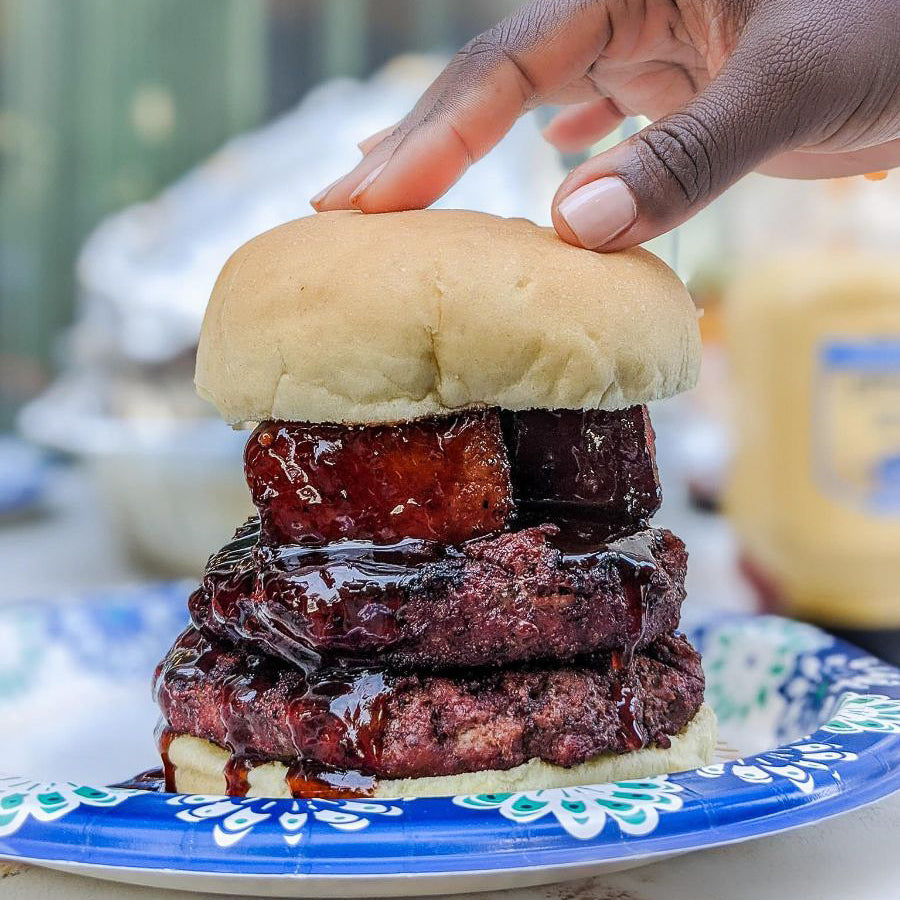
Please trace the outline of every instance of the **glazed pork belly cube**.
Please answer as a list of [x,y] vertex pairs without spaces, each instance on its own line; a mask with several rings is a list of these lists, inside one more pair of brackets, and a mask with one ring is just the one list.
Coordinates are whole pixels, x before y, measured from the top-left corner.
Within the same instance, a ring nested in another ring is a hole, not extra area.
[[514,495],[517,502],[540,509],[546,507],[575,510],[609,522],[634,523],[649,519],[661,505],[661,492],[655,458],[655,437],[646,406],[635,406],[622,410],[532,410],[502,413],[502,422],[510,457]]
[[356,540],[388,545],[410,537],[453,545],[503,529],[513,509],[509,465],[497,411],[477,410],[454,415],[391,425],[361,426],[274,421],[261,423],[250,437],[245,452],[245,470],[253,501],[259,510],[263,543],[319,545],[340,540]]

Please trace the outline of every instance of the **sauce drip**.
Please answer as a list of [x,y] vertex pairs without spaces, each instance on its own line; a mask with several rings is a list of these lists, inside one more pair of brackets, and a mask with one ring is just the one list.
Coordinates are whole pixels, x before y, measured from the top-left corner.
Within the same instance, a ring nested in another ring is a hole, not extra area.
[[630,662],[626,664],[622,654],[614,651],[611,655],[611,668],[621,672],[621,676],[612,682],[612,697],[616,712],[618,722],[617,727],[617,735],[623,747],[630,751],[638,750],[646,746],[647,742],[643,729],[636,716],[636,700],[633,689],[628,683],[630,675]]
[[643,638],[647,611],[647,600],[648,586],[646,582],[626,581],[623,586],[626,603],[626,617],[627,641],[624,647],[623,654],[626,667],[630,667],[632,662],[635,650]]
[[297,760],[290,765],[285,779],[294,798],[348,799],[374,796],[377,783],[376,777],[354,770],[339,770],[324,766],[311,760]]
[[[581,518],[555,510],[550,518],[558,532],[548,536],[548,542],[559,551],[564,566],[594,566],[613,565],[619,569],[626,606],[626,641],[624,647],[624,661],[626,666],[630,666],[636,648],[643,639],[648,605],[648,594],[651,580],[658,567],[653,551],[653,532],[646,528],[636,531],[622,530],[621,526],[614,526],[586,518]],[[525,520],[538,520],[547,514],[545,510],[526,507],[520,517]]]
[[198,627],[222,625],[231,635],[260,642],[264,649],[297,665],[322,664],[325,658],[368,659],[387,648],[398,639],[399,624],[395,615],[406,600],[408,585],[421,573],[423,566],[459,552],[432,542],[410,539],[383,546],[368,542],[344,540],[314,548],[291,544],[273,548],[258,543],[259,521],[253,518],[240,528],[234,539],[209,560],[201,589],[188,601],[192,616]]
[[250,787],[248,777],[253,764],[247,756],[233,755],[226,761],[223,771],[226,784],[226,793],[230,796],[246,796]]
[[[374,796],[378,780],[373,776],[354,770],[336,770],[310,760],[295,760],[288,768],[285,778],[293,798],[328,799],[354,799]],[[248,775],[254,764],[249,757],[230,757],[225,766],[226,789],[229,796],[246,796],[249,789]],[[152,792],[172,792],[175,788],[167,786],[163,767],[156,767],[140,773],[129,779],[109,786],[114,788]]]
[[167,792],[175,792],[175,768],[169,757],[169,750],[171,743],[175,736],[173,732],[164,726],[164,723],[160,723],[158,730],[157,738],[158,748],[162,762],[162,780],[164,788]]
[[[248,775],[258,760],[260,743],[267,747],[266,759],[300,760],[293,768],[292,788],[320,796],[369,796],[374,781],[365,773],[374,769],[380,756],[382,735],[385,725],[384,704],[391,691],[390,677],[381,671],[357,667],[288,666],[260,654],[246,653],[224,644],[213,645],[195,628],[184,632],[157,671],[155,694],[163,713],[178,706],[182,686],[196,682],[199,673],[211,673],[217,685],[211,706],[217,721],[197,721],[198,733],[215,734],[214,742],[226,747],[232,753],[224,772],[229,795],[244,796],[249,788]],[[168,754],[173,735],[170,727],[161,728],[158,739],[167,790],[174,790],[174,769]],[[273,744],[271,721],[286,722],[290,736],[290,744]],[[339,769],[318,766],[312,761],[322,758],[342,761]],[[231,674],[217,682],[214,676],[218,666],[230,667]],[[269,685],[262,702],[260,686]],[[236,655],[241,659],[240,667],[233,666]]]

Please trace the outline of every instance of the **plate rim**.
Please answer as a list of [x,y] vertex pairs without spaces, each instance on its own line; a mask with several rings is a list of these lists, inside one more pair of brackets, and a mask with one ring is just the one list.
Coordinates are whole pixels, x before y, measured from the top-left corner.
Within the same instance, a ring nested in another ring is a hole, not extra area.
[[[552,878],[526,881],[530,886],[589,877],[591,868],[606,871],[606,865],[624,861],[635,863],[611,871],[620,871],[660,862],[691,853],[725,847],[814,826],[858,809],[869,807],[898,792],[893,792],[864,801],[850,809],[834,811],[819,817],[754,834],[709,842],[700,847],[677,850],[664,850],[602,860],[593,860],[500,868],[444,871],[342,874],[336,875],[313,875],[298,873],[215,872],[167,867],[126,866],[119,864],[103,864],[64,860],[15,857],[0,853],[0,860],[21,863],[116,882],[115,873],[139,873],[149,875],[149,881],[127,881],[134,885],[161,886],[177,890],[177,885],[163,884],[152,876],[162,875],[202,882],[190,889],[213,893],[231,893],[232,887],[217,888],[208,884],[206,880],[226,879],[243,883],[263,882],[274,886],[288,881],[295,885],[303,884],[315,889],[320,885],[335,888],[355,886],[363,888],[370,883],[382,884],[392,882],[409,883],[417,896],[431,895],[430,889],[421,890],[423,881],[435,887],[434,893],[446,893],[449,882],[480,878],[501,880],[511,876],[547,873]],[[269,896],[332,896],[312,893],[294,894],[287,895],[273,894]],[[459,892],[466,893],[498,888],[472,887]],[[365,897],[370,895],[351,891],[346,897]],[[381,896],[404,896],[405,892],[392,892]],[[523,885],[510,882],[506,887],[515,888]]]

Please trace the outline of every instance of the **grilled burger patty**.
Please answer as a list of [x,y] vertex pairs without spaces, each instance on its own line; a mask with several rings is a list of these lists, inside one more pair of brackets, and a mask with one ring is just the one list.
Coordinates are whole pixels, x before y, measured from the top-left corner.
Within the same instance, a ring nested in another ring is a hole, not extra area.
[[384,666],[436,670],[467,666],[496,666],[536,659],[565,659],[602,649],[636,649],[677,628],[684,591],[687,554],[681,541],[667,530],[646,528],[624,534],[596,533],[596,526],[568,520],[563,529],[546,524],[467,543],[456,549],[412,540],[384,548],[349,541],[316,550],[290,546],[276,550],[256,545],[256,524],[251,520],[221,552],[210,558],[203,584],[189,600],[193,621],[203,632],[300,664],[326,656],[368,660],[376,653]]
[[446,775],[489,769],[508,769],[535,757],[564,767],[580,764],[603,752],[628,752],[653,743],[662,747],[692,719],[702,703],[704,684],[699,655],[682,636],[666,635],[636,654],[630,667],[623,666],[617,654],[601,654],[564,666],[533,666],[441,676],[390,673],[383,669],[300,668],[209,640],[193,627],[183,632],[156,671],[155,692],[170,732],[202,737],[250,759],[291,761],[301,758],[334,768],[357,770],[388,779]]

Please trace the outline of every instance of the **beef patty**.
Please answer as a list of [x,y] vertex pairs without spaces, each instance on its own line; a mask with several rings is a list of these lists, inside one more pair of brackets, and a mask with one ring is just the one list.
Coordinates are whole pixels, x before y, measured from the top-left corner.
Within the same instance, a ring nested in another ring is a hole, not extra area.
[[667,530],[645,528],[627,534],[610,534],[593,525],[568,520],[562,528],[544,524],[450,548],[418,541],[407,541],[386,547],[347,541],[314,550],[297,547],[275,549],[256,545],[257,526],[251,520],[221,552],[211,557],[201,588],[192,595],[189,605],[194,623],[209,636],[230,640],[298,664],[330,657],[370,660],[375,653],[386,667],[442,669],[467,666],[498,666],[533,659],[567,659],[601,649],[626,648],[626,656],[677,627],[685,593],[686,551],[681,541]]
[[334,768],[356,770],[387,779],[457,774],[488,769],[508,769],[535,757],[568,768],[608,751],[621,753],[652,744],[663,747],[692,719],[702,703],[704,682],[699,655],[682,636],[666,635],[636,655],[630,668],[620,664],[617,655],[599,654],[568,666],[534,666],[440,676],[391,674],[383,669],[303,669],[207,639],[193,627],[182,634],[156,671],[155,693],[170,731],[202,737],[250,759],[293,761],[304,758]]

